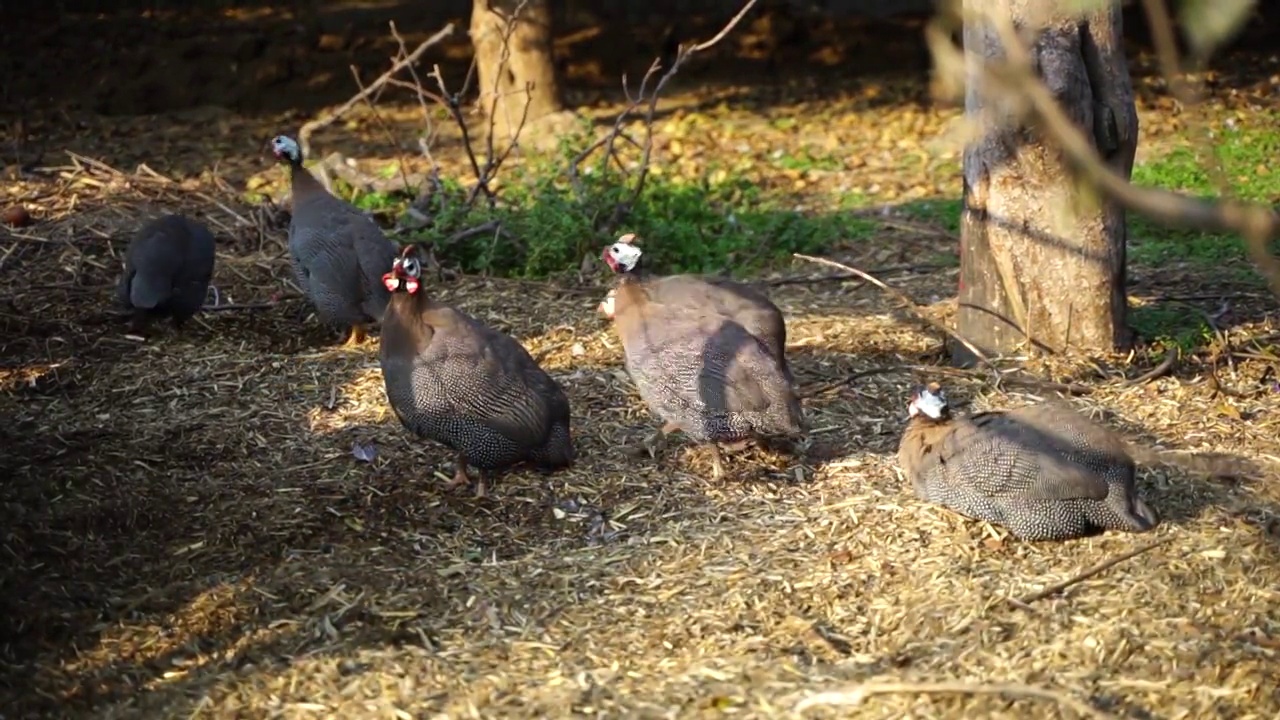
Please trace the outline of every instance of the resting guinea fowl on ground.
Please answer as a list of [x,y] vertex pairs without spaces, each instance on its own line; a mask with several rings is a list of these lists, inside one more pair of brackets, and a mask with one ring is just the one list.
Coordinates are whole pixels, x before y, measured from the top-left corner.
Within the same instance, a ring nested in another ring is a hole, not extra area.
[[397,256],[397,245],[387,238],[373,219],[352,205],[332,195],[302,165],[302,152],[296,141],[282,134],[271,141],[273,155],[290,166],[292,204],[288,243],[296,279],[324,324],[337,328],[351,328],[345,345],[358,345],[366,336],[366,326],[382,317],[390,296],[380,279]]
[[562,388],[544,371],[517,340],[487,326],[454,307],[433,300],[421,285],[421,262],[414,246],[407,246],[382,279],[392,295],[381,324],[380,359],[388,401],[403,425],[418,436],[442,443],[455,452],[456,470],[451,487],[469,483],[468,464],[482,471],[475,495],[485,495],[485,474],[527,461],[546,471],[571,465],[575,455],[571,434],[569,401]]
[[898,450],[898,463],[920,499],[947,507],[964,516],[1002,525],[1023,540],[1066,540],[1109,530],[1148,532],[1160,523],[1158,512],[1137,495],[1134,481],[1135,464],[1116,435],[1068,408],[1055,404],[1041,404],[1008,411],[983,412],[964,418],[952,417],[944,392],[936,382],[915,391],[909,405],[909,419]]
[[169,214],[150,221],[142,226],[130,243],[125,256],[125,267],[117,288],[117,297],[123,307],[132,312],[131,331],[140,333],[151,319],[169,316],[175,327],[180,327],[203,307],[213,273],[215,258],[215,239],[203,224],[178,214]]
[[[695,442],[711,444],[714,478],[724,475],[719,443],[741,445],[751,440],[784,436],[793,438],[803,433],[805,425],[802,409],[783,359],[785,328],[780,336],[767,308],[749,296],[737,295],[737,313],[728,297],[731,280],[722,284],[698,281],[692,277],[678,283],[649,276],[641,264],[641,252],[632,235],[625,235],[602,252],[603,261],[620,276],[609,306],[600,309],[612,318],[623,347],[626,367],[643,401],[665,424],[646,442],[660,448],[668,433],[680,430]],[[754,327],[769,335],[769,340],[752,333]]]

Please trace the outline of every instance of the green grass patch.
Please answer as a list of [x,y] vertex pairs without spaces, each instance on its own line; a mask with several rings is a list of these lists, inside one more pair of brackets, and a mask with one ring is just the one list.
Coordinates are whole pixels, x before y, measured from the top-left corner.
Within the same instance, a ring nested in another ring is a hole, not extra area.
[[[1131,213],[1129,219],[1129,258],[1135,263],[1154,267],[1179,262],[1222,270],[1244,283],[1256,284],[1262,281],[1244,262],[1246,258],[1242,240],[1237,236],[1166,228]],[[1273,203],[1280,200],[1280,166],[1271,171],[1271,159],[1280,153],[1280,118],[1280,113],[1258,119],[1259,124],[1222,130],[1215,137],[1217,159],[1234,195],[1241,199]],[[1213,177],[1207,169],[1210,158],[1198,158],[1191,149],[1180,147],[1135,167],[1133,178],[1135,184],[1174,190],[1207,198],[1216,196]],[[961,203],[960,199],[937,199],[910,203],[902,208],[909,217],[938,226],[954,234],[959,234]],[[1280,242],[1272,245],[1272,252],[1280,251]]]
[[1196,311],[1192,308],[1178,304],[1162,304],[1132,307],[1128,310],[1128,325],[1139,333],[1143,340],[1154,345],[1179,348],[1185,352],[1190,352],[1212,339],[1213,332],[1207,321]]
[[[522,165],[503,169],[498,203],[493,208],[482,199],[467,207],[464,187],[457,180],[445,182],[445,193],[437,193],[427,211],[433,222],[410,239],[435,245],[438,256],[470,272],[534,279],[578,269],[585,255],[596,256],[622,232],[635,232],[643,239],[654,269],[664,272],[682,272],[748,274],[782,260],[794,252],[819,253],[836,243],[870,236],[878,226],[872,221],[841,210],[823,213],[797,212],[789,201],[764,193],[759,183],[709,167],[698,177],[670,177],[663,172],[651,173],[620,227],[610,233],[605,229],[617,206],[631,202],[633,186],[613,167],[597,162],[581,174],[577,186],[569,180],[568,163],[589,140],[584,136],[564,139],[561,151],[543,158],[527,158]],[[500,221],[503,232],[478,234],[450,242],[449,238],[463,230],[494,220]],[[365,197],[355,203],[372,210],[389,199]]]
[[[1257,119],[1257,125],[1219,130],[1214,137],[1215,157],[1199,157],[1190,147],[1180,147],[1136,167],[1133,173],[1134,184],[1171,189],[1207,198],[1216,196],[1215,176],[1209,169],[1216,162],[1233,195],[1239,199],[1272,203],[1280,199],[1280,168],[1272,170],[1272,160],[1280,150],[1280,131],[1275,129],[1280,121],[1280,114],[1268,114]],[[1135,262],[1148,265],[1161,265],[1173,262],[1183,262],[1215,268],[1245,260],[1243,241],[1238,236],[1171,229],[1156,225],[1140,217],[1130,217],[1130,258]]]

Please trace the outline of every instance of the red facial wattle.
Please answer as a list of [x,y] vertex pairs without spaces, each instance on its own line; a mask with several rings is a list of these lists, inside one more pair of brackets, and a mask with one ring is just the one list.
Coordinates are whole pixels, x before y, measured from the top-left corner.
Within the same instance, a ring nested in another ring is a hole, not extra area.
[[393,273],[385,273],[382,278],[384,285],[389,292],[395,292],[399,289],[400,279]]
[[419,288],[419,283],[416,278],[408,277],[403,280],[405,288],[408,293],[413,294],[417,292]]

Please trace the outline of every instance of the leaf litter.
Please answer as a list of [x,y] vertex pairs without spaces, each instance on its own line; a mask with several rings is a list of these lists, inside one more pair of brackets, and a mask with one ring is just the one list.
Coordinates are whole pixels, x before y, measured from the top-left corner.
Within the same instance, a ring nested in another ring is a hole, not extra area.
[[[90,159],[95,128],[86,128],[76,156],[44,179],[6,188],[36,212],[37,224],[8,234],[3,274],[3,462],[5,629],[1,662],[14,716],[158,717],[785,716],[809,694],[875,678],[1044,684],[1109,710],[1177,717],[1272,717],[1280,710],[1274,684],[1280,593],[1266,578],[1276,575],[1280,493],[1273,482],[1208,482],[1170,469],[1144,469],[1140,484],[1166,517],[1156,549],[1029,606],[1012,602],[1140,545],[1145,539],[1115,534],[1056,546],[1026,544],[913,499],[894,474],[893,456],[910,385],[936,373],[940,336],[921,329],[891,298],[861,283],[792,280],[812,268],[782,268],[762,278],[790,319],[790,354],[815,428],[811,456],[799,459],[752,450],[728,460],[729,480],[710,483],[707,454],[677,443],[656,461],[622,453],[654,424],[620,372],[620,347],[594,309],[606,285],[567,294],[554,284],[464,276],[438,285],[439,296],[520,337],[571,395],[580,462],[557,476],[517,471],[498,480],[488,501],[442,491],[446,452],[408,437],[385,405],[374,343],[352,351],[333,348],[330,334],[296,320],[297,297],[280,294],[288,274],[279,215],[246,205],[212,173],[169,168],[122,173]],[[866,85],[841,104],[804,99],[764,116],[739,96],[671,122],[664,171],[702,175],[712,160],[743,162],[758,180],[815,209],[853,191],[881,204],[954,192],[958,179],[922,147],[955,112],[902,105],[859,109]],[[1093,389],[1076,403],[1164,446],[1276,457],[1280,397],[1251,390],[1274,386],[1277,330],[1266,315],[1225,331],[1235,355],[1216,374],[1236,395],[1215,391],[1198,358],[1138,388],[1116,382],[1157,364],[1143,355],[1036,359],[1026,364],[1040,376]],[[107,308],[122,246],[141,214],[163,206],[207,219],[218,235],[220,304],[265,304],[257,311],[204,313],[185,334],[159,329],[143,342],[126,340]],[[886,209],[875,237],[835,245],[830,254],[858,267],[897,265],[955,251],[953,235],[926,222],[926,233]],[[921,695],[879,695],[860,710],[865,717],[1025,717],[1045,706],[979,694]],[[955,268],[907,268],[879,275],[945,323],[954,312]],[[775,152],[801,159],[818,155],[804,126],[835,121],[841,167],[777,168]],[[1031,401],[1025,392],[949,373],[956,399],[978,408]],[[1160,116],[1144,105],[1143,130],[1160,141]],[[919,96],[921,87],[884,85],[875,92]]]

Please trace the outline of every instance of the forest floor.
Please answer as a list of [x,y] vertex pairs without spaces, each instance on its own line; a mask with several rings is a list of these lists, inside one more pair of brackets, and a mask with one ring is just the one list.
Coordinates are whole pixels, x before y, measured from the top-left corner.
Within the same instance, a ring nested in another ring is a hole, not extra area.
[[[593,205],[545,178],[569,156],[514,158],[499,174],[505,191],[531,204],[496,211],[519,243],[439,245],[441,236],[492,217],[455,212],[428,233],[448,274],[432,291],[520,339],[569,392],[580,462],[555,476],[516,472],[497,480],[488,499],[442,489],[448,454],[405,433],[384,401],[375,340],[350,350],[306,318],[287,286],[282,174],[263,157],[265,139],[320,111],[271,113],[208,108],[145,116],[69,112],[30,116],[45,157],[27,172],[7,169],[2,197],[29,209],[35,221],[0,237],[1,413],[0,554],[0,717],[104,718],[789,717],[809,694],[866,682],[890,682],[865,699],[858,717],[1069,717],[1071,700],[1125,718],[1272,718],[1280,714],[1275,668],[1280,648],[1280,486],[1270,480],[1210,481],[1174,468],[1143,468],[1139,486],[1166,521],[1148,536],[1111,534],[1067,543],[1031,544],[917,501],[893,471],[910,386],[940,377],[961,406],[1004,407],[1034,400],[1030,390],[943,368],[942,339],[872,285],[827,279],[828,271],[787,259],[797,249],[871,269],[945,322],[954,311],[960,156],[946,139],[960,112],[929,103],[924,75],[866,74],[740,86],[722,80],[675,87],[660,106],[654,161],[661,167],[631,219],[670,268],[742,271],[764,285],[789,318],[789,352],[814,430],[811,454],[798,458],[751,451],[729,459],[725,480],[710,481],[707,453],[680,443],[655,460],[623,452],[653,426],[624,372],[616,335],[594,311],[608,284],[602,267],[577,263],[610,239],[591,235]],[[1233,239],[1163,231],[1133,219],[1129,294],[1142,344],[1133,354],[1027,360],[1022,367],[1044,379],[1087,387],[1073,402],[1144,442],[1265,459],[1280,456],[1280,329],[1273,300]],[[1280,200],[1275,56],[1244,52],[1221,61],[1202,107],[1179,108],[1137,62],[1142,134],[1137,180],[1201,193],[1213,188],[1196,160],[1206,130],[1240,196]],[[111,304],[123,246],[143,216],[178,209],[203,218],[218,235],[217,301],[254,307],[209,311],[182,333],[158,325],[144,342],[128,337]],[[422,164],[407,151],[424,125],[416,101],[390,97],[318,134],[313,142],[385,178]],[[446,177],[467,183],[467,160],[453,125],[439,122],[433,149]],[[1134,550],[1142,552],[1045,598],[1034,593]],[[550,256],[544,277],[484,277],[478,270],[530,268]],[[619,109],[607,93],[581,110],[603,124]],[[1128,384],[1176,350],[1180,362],[1150,382]],[[397,205],[390,192],[355,195],[372,209]],[[1012,694],[991,694],[989,682],[1014,685]],[[919,693],[919,681],[955,681]]]

